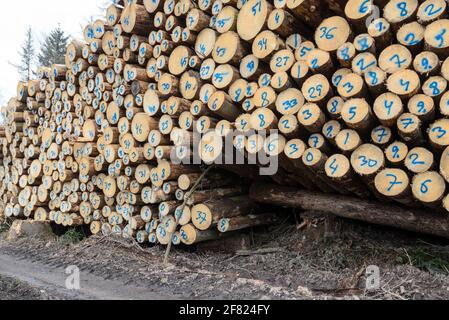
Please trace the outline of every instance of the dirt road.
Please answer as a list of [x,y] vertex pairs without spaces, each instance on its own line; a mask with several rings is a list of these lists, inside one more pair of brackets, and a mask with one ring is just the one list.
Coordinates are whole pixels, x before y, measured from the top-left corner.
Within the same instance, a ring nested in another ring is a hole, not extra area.
[[[25,299],[123,299],[127,300],[208,299],[246,299],[301,298],[301,294],[291,289],[274,286],[261,280],[246,278],[235,272],[225,272],[202,269],[201,258],[194,254],[180,253],[174,255],[175,264],[167,266],[162,265],[162,251],[157,248],[142,250],[128,248],[116,243],[92,238],[76,245],[61,245],[57,243],[23,239],[16,242],[0,242],[0,278],[4,286],[15,289],[8,293],[1,292],[0,299],[17,298],[16,290],[26,292]],[[68,266],[77,266],[80,270],[80,291],[67,290],[65,284],[67,277],[65,271]],[[204,268],[209,265],[204,262]]]

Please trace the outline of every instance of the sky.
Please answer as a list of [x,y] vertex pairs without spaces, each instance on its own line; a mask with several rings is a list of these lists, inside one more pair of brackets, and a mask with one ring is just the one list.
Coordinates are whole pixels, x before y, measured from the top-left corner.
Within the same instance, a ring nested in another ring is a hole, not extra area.
[[89,23],[90,19],[96,19],[104,16],[107,0],[41,0],[37,1],[33,0],[15,1],[5,1],[2,5],[2,17],[0,20],[0,39],[2,39],[0,50],[0,106],[4,104],[11,97],[15,95],[17,83],[20,80],[16,70],[10,63],[17,63],[20,61],[19,50],[24,41],[26,31],[29,26],[32,28],[35,41],[36,50],[38,50],[39,44],[44,35],[51,30],[59,25],[68,34],[78,39],[82,39],[82,28]]

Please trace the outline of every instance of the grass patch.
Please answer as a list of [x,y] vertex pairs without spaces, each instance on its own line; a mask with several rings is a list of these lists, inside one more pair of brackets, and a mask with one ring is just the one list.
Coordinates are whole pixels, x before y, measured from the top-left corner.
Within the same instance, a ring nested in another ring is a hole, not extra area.
[[82,231],[76,228],[71,228],[60,237],[60,242],[67,244],[74,244],[78,243],[82,240],[84,239],[84,235]]
[[401,264],[408,264],[425,271],[436,271],[443,272],[449,275],[449,253],[446,251],[439,250],[439,248],[434,248],[414,247],[412,248],[404,249],[400,250],[402,251],[397,258],[397,262]]

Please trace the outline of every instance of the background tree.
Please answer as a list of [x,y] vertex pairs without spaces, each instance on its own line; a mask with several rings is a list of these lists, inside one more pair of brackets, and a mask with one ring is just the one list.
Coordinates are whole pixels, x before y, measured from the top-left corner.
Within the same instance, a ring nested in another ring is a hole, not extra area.
[[40,66],[50,66],[53,64],[64,64],[65,58],[66,48],[68,44],[69,37],[59,26],[46,35],[44,39],[41,44],[40,52],[38,56],[38,62]]
[[25,36],[25,40],[19,52],[20,58],[20,63],[16,64],[10,63],[15,67],[16,67],[20,76],[21,81],[29,81],[36,74],[34,69],[35,65],[35,60],[36,56],[35,52],[33,35],[31,27],[29,27],[26,32]]

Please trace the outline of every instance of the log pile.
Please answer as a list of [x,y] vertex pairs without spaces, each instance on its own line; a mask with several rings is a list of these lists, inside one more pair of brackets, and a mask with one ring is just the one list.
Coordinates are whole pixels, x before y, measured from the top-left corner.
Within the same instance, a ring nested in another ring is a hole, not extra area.
[[[280,168],[271,178],[278,184],[297,187],[314,192],[396,203],[409,208],[426,207],[445,215],[449,209],[449,198],[446,186],[449,181],[449,95],[447,88],[449,77],[449,24],[447,3],[443,0],[348,0],[198,0],[128,0],[109,6],[105,17],[85,27],[83,40],[73,40],[67,49],[65,64],[40,69],[38,79],[19,84],[17,94],[2,111],[6,124],[0,135],[2,166],[0,170],[1,207],[5,216],[54,222],[66,226],[89,225],[92,233],[114,234],[136,238],[139,243],[190,244],[217,238],[220,234],[273,223],[277,218],[256,204],[258,195],[249,196],[249,183],[258,179],[259,167],[269,166],[262,158],[277,159]],[[242,165],[221,165],[201,182],[201,188],[187,200],[185,196],[201,175],[201,163],[210,164],[223,156],[224,142],[230,138],[233,145],[232,155],[248,160],[262,153],[255,163]],[[199,153],[200,163],[190,164]]]

